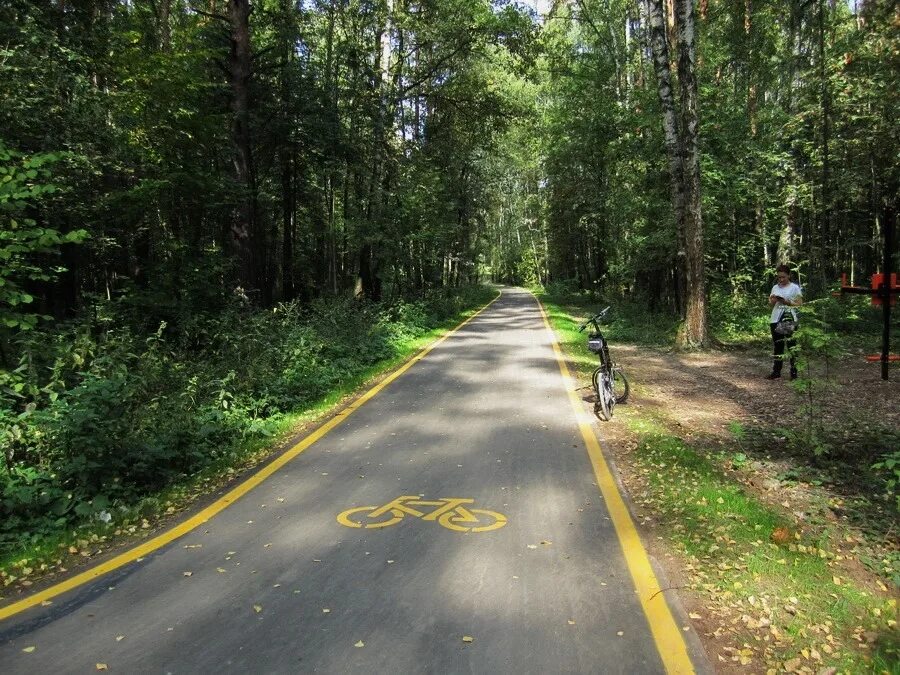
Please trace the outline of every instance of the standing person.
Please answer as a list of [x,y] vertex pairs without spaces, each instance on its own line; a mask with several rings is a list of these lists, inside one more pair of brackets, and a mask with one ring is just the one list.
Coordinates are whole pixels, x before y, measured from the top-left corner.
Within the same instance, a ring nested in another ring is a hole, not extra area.
[[769,303],[773,308],[770,317],[770,328],[774,347],[773,356],[774,360],[772,372],[766,378],[771,380],[781,378],[785,346],[790,352],[790,379],[797,379],[797,370],[794,357],[791,351],[796,344],[795,339],[777,334],[775,329],[784,312],[790,311],[796,324],[798,319],[795,307],[802,305],[802,289],[790,280],[790,268],[786,265],[779,265],[776,269],[777,282],[772,288],[769,298]]

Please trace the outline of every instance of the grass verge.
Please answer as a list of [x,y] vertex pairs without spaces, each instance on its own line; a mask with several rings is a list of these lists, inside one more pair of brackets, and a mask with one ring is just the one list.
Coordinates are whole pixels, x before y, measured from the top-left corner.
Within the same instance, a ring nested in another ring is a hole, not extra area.
[[[883,580],[875,580],[835,539],[835,532],[822,528],[797,529],[788,500],[778,507],[765,502],[739,480],[731,461],[742,449],[736,439],[734,449],[705,445],[701,435],[688,439],[690,428],[676,434],[665,419],[647,407],[628,406],[616,409],[614,424],[618,426],[627,447],[612,450],[635,501],[635,509],[646,540],[659,543],[671,560],[670,577],[682,580],[685,602],[696,630],[702,634],[715,667],[753,672],[900,673],[897,631],[897,603]],[[584,335],[577,332],[578,321],[596,307],[546,296],[541,298],[561,345],[582,385],[588,385],[595,358],[586,349]],[[614,322],[608,332],[614,356],[618,330]],[[632,381],[633,395],[640,400],[642,383]]]

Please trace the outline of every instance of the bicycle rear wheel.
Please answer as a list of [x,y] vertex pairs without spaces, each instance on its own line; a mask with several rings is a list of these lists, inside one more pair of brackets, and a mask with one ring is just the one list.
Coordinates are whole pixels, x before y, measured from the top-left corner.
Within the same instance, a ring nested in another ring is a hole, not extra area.
[[615,366],[612,371],[613,383],[613,393],[617,404],[621,404],[627,401],[630,391],[630,387],[629,382],[621,367]]

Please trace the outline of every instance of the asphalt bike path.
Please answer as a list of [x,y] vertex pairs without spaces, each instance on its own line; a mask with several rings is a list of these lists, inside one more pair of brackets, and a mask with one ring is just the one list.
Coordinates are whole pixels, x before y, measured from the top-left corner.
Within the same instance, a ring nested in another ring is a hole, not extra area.
[[605,502],[553,348],[553,340],[535,298],[523,290],[505,289],[501,297],[350,415],[342,423],[233,504],[182,537],[95,580],[0,621],[0,673],[89,673],[101,669],[124,673],[646,673],[690,671],[690,662],[675,652],[686,649],[675,625],[660,627],[628,568],[631,543]]

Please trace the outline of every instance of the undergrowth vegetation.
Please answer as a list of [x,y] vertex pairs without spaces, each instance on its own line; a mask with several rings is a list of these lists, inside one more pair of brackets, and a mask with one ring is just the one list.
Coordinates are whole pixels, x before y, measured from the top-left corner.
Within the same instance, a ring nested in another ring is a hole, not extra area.
[[[759,657],[782,662],[788,672],[799,671],[805,661],[838,668],[844,672],[859,672],[861,665],[853,646],[863,645],[870,655],[866,660],[873,672],[885,672],[900,654],[900,645],[885,627],[897,617],[897,603],[872,595],[846,577],[839,564],[847,554],[825,538],[800,534],[791,518],[745,493],[718,464],[673,435],[649,430],[640,421],[628,420],[643,435],[634,455],[644,485],[637,502],[657,514],[657,527],[670,533],[670,539],[688,561],[687,572],[694,590],[711,599],[701,617],[716,635],[726,632],[725,626],[732,615],[738,614],[744,629],[758,637],[753,645],[729,652],[732,660],[747,666]],[[788,658],[793,653],[807,656]]]
[[[310,407],[330,393],[355,383],[374,368],[409,352],[424,334],[493,297],[494,291],[484,286],[446,290],[419,300],[377,304],[353,299],[324,299],[307,304],[281,304],[269,310],[250,310],[237,299],[208,312],[180,311],[160,320],[116,305],[106,305],[94,316],[46,331],[36,330],[18,334],[12,344],[12,368],[0,371],[0,558],[27,545],[37,545],[80,523],[112,522],[117,525],[132,504],[217,462],[225,465],[270,438],[289,416]],[[159,322],[147,332],[148,320]]]
[[[802,310],[796,352],[802,377],[778,390],[793,413],[758,417],[752,423],[721,418],[714,422],[730,430],[724,439],[679,418],[672,419],[658,399],[641,401],[650,388],[675,391],[685,383],[643,381],[631,371],[632,405],[617,407],[615,423],[622,426],[628,449],[618,456],[640,515],[670,548],[680,551],[678,567],[693,594],[691,617],[714,643],[721,662],[799,673],[806,666],[824,672],[896,672],[900,649],[896,639],[897,604],[890,596],[900,583],[900,563],[896,548],[896,526],[900,512],[897,487],[900,476],[900,429],[867,413],[864,401],[845,401],[837,372],[848,354],[873,353],[880,340],[879,314],[865,302],[829,298],[808,303]],[[576,327],[583,318],[611,303],[614,310],[604,328],[615,359],[617,342],[649,347],[654,359],[667,352],[676,328],[671,320],[656,318],[635,301],[613,301],[556,287],[542,296],[554,329],[582,385],[597,362]],[[729,352],[744,344],[767,360],[771,349],[765,305],[712,297],[713,333]],[[874,583],[858,570],[861,565],[879,576]],[[768,475],[765,467],[782,467]],[[747,489],[755,480],[762,488]]]

